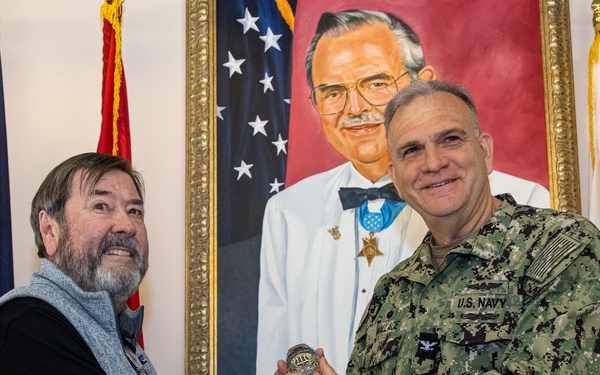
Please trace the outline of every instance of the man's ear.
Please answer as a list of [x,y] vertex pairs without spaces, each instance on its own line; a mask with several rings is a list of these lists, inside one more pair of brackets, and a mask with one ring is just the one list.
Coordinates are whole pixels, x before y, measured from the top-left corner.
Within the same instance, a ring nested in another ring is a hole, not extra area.
[[60,227],[57,221],[51,217],[46,211],[42,210],[39,213],[39,228],[44,245],[45,246],[47,255],[51,259],[53,258],[57,250],[60,233]]
[[431,66],[427,65],[421,69],[418,74],[418,79],[424,81],[435,80],[437,76],[435,69]]
[[397,186],[395,180],[396,182],[395,175],[395,171],[393,163],[390,161],[388,165],[388,174],[390,178],[396,189],[399,193],[400,195],[400,191]]
[[490,174],[493,170],[493,140],[491,136],[487,133],[481,133],[480,138],[480,142],[484,153],[486,165],[487,173]]

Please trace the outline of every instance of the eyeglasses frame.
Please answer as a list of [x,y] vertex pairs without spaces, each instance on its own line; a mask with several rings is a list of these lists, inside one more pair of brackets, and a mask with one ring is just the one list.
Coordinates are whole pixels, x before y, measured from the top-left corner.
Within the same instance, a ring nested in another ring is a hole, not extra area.
[[[339,82],[335,83],[325,84],[320,85],[311,90],[310,96],[309,98],[316,109],[320,114],[325,116],[330,115],[335,115],[343,112],[348,104],[349,93],[352,88],[369,104],[373,106],[382,106],[388,104],[374,104],[364,97],[362,93],[358,90],[356,88],[359,82],[359,81],[384,74],[392,77],[396,90],[396,94],[399,90],[398,89],[397,81],[409,73],[409,71],[406,71],[396,78],[392,74],[387,72],[383,72],[369,76],[359,78],[352,83],[355,83],[351,86],[348,84],[353,82],[351,81]],[[340,111],[336,112],[328,113],[322,113],[319,108],[317,103],[315,94],[316,90],[317,90],[330,85],[343,85],[346,89],[346,93],[345,102]]]

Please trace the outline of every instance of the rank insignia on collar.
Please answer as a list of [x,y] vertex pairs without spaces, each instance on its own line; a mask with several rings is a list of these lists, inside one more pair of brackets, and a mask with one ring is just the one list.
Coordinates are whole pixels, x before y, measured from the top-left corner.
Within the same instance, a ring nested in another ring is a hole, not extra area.
[[363,238],[363,247],[358,255],[359,256],[366,256],[369,267],[372,261],[375,256],[381,256],[384,254],[377,248],[377,243],[378,239],[374,236],[374,232],[369,232],[369,238]]
[[335,227],[328,229],[328,231],[332,236],[334,240],[339,240],[341,236],[340,231],[339,233],[339,228],[340,227],[336,226]]
[[436,333],[421,332],[419,338],[419,346],[416,355],[417,358],[422,361],[425,360],[435,360],[436,356],[440,349],[439,344],[439,339]]

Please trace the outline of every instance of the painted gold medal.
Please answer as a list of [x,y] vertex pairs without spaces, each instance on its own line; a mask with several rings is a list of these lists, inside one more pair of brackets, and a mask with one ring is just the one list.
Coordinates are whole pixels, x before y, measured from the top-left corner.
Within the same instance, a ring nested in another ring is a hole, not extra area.
[[368,238],[363,238],[363,247],[358,255],[359,256],[365,256],[367,260],[369,266],[375,256],[380,256],[384,254],[378,249],[377,244],[378,239],[374,236],[374,232],[370,232]]

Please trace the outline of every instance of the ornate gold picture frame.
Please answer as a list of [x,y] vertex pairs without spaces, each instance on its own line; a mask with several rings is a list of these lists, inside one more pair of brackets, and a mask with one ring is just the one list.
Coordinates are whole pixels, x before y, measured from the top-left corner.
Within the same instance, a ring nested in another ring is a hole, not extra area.
[[[217,206],[216,107],[216,0],[187,0],[187,56],[186,77],[187,81],[186,130],[186,266],[185,367],[186,374],[217,374],[217,317],[216,210]],[[543,59],[549,171],[552,207],[564,211],[580,212],[580,206],[576,127],[575,120],[568,0],[540,0],[540,13]]]

